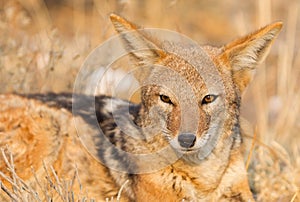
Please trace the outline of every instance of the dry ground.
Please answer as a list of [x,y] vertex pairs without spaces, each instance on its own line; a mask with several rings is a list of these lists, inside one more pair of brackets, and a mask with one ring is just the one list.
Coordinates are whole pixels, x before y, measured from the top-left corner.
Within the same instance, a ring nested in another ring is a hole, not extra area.
[[[115,34],[108,18],[110,12],[118,13],[145,27],[166,28],[182,33],[202,44],[221,45],[240,35],[244,34],[270,22],[279,20],[284,22],[284,29],[275,43],[266,62],[262,65],[254,81],[244,96],[243,114],[251,123],[255,129],[245,138],[251,143],[255,134],[249,171],[251,185],[258,201],[300,201],[300,90],[299,86],[300,78],[300,44],[299,40],[300,32],[300,0],[262,0],[250,1],[228,0],[219,1],[215,0],[207,1],[202,0],[178,1],[174,0],[160,1],[116,0],[112,1],[80,0],[0,0],[0,92],[20,92],[24,93],[72,91],[74,81],[81,65],[88,54],[96,47],[111,36]],[[5,193],[0,191],[0,195]]]

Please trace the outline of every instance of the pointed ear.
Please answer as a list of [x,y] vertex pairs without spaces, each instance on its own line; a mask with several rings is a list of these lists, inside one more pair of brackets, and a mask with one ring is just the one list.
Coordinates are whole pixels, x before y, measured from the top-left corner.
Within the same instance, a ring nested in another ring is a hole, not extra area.
[[121,34],[121,38],[124,44],[126,49],[130,54],[134,60],[136,62],[140,65],[157,64],[165,55],[165,53],[153,39],[144,32],[138,26],[115,14],[111,14],[110,19],[114,26],[116,31]]
[[253,75],[258,64],[260,64],[265,58],[274,40],[278,34],[282,27],[282,22],[278,22],[266,26],[257,31],[242,38],[232,42],[228,44],[224,47],[223,51],[220,56],[221,63],[225,64],[232,72],[233,80],[239,89],[241,93],[242,93],[252,79]]

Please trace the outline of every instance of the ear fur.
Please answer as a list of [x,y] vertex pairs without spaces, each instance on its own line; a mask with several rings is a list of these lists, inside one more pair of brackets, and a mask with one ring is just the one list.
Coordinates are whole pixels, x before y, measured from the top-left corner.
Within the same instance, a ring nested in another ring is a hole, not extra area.
[[265,58],[274,40],[278,34],[282,27],[282,22],[277,22],[266,26],[253,33],[232,42],[228,44],[224,47],[223,51],[220,56],[222,63],[229,67],[232,72],[233,79],[240,91],[241,94],[248,85],[252,78],[256,68]]
[[[110,19],[114,26],[116,31],[119,33],[123,43],[124,43],[126,49],[129,53],[131,55],[131,59],[135,62],[138,67],[142,66],[142,67],[155,64],[158,64],[161,59],[165,57],[166,54],[157,44],[154,39],[153,39],[144,32],[136,25],[130,22],[124,18],[115,14],[111,14]],[[135,75],[137,79],[141,82],[147,78],[151,72],[151,68],[139,68]]]
[[154,64],[161,58],[164,57],[165,53],[161,49],[155,42],[154,39],[152,39],[143,32],[142,33],[142,29],[132,23],[128,21],[124,18],[115,14],[110,14],[110,18],[114,26],[116,31],[121,35],[122,40],[125,45],[125,47],[134,58],[134,59],[140,63],[147,64],[147,63]]

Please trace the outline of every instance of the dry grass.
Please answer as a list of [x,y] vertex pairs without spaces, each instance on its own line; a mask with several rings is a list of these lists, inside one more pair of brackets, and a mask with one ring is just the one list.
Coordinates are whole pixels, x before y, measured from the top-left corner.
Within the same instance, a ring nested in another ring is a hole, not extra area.
[[[13,157],[12,153],[1,149],[1,157],[3,158],[9,172],[9,176],[0,171],[0,176],[11,185],[10,189],[0,182],[1,187],[2,191],[10,197],[12,201],[43,201],[42,198],[46,201],[52,201],[58,198],[62,201],[74,201],[74,194],[70,188],[72,185],[76,177],[79,181],[77,173],[74,174],[74,178],[70,184],[65,183],[61,182],[55,173],[54,169],[51,166],[51,175],[54,177],[50,177],[48,169],[44,163],[44,169],[46,172],[46,183],[44,183],[42,179],[37,179],[35,172],[32,167],[32,172],[35,177],[35,181],[37,182],[38,186],[37,188],[32,188],[28,182],[24,182],[18,175],[15,170],[14,164]],[[38,195],[38,190],[42,190],[43,196]],[[84,201],[87,199],[83,198],[81,199],[77,199],[77,201]],[[5,200],[1,196],[0,197],[1,200]]]
[[[21,201],[25,202],[38,201],[38,202],[45,201],[50,202],[54,201],[71,202],[88,202],[86,201],[93,202],[96,200],[86,197],[82,190],[83,190],[78,174],[78,170],[76,168],[72,180],[66,181],[61,179],[57,176],[55,171],[52,166],[48,167],[43,161],[43,168],[46,174],[45,179],[38,179],[35,171],[32,167],[32,173],[34,176],[34,181],[38,186],[34,188],[29,183],[22,180],[18,175],[15,170],[12,152],[7,148],[5,150],[1,148],[1,158],[3,158],[9,172],[9,174],[6,174],[0,171],[0,176],[12,186],[8,187],[0,181],[0,191],[7,195],[13,201]],[[127,180],[120,189],[116,199],[112,198],[107,198],[106,201],[109,202],[120,201],[121,196],[123,189],[127,182]],[[74,193],[73,188],[74,183],[78,183],[81,188],[80,193]],[[0,199],[1,201],[5,200],[5,197],[0,195]],[[40,196],[39,193],[43,193]]]
[[[300,110],[300,90],[299,86],[300,72],[300,44],[298,39],[300,32],[299,0],[261,0],[242,2],[237,0],[211,1],[178,1],[174,0],[164,1],[140,1],[134,0],[94,1],[66,0],[62,1],[24,0],[0,0],[0,92],[53,92],[72,91],[74,81],[81,64],[91,50],[114,34],[112,27],[108,19],[108,14],[113,11],[121,14],[146,27],[155,27],[166,28],[183,33],[201,43],[220,45],[239,35],[246,33],[263,25],[276,20],[284,21],[284,29],[275,43],[266,62],[262,65],[254,81],[244,96],[243,115],[257,127],[256,139],[247,138],[252,144],[251,162],[249,166],[249,173],[251,186],[258,201],[300,201]],[[11,184],[17,183],[20,189],[14,189],[10,198],[23,197],[23,193],[31,193],[34,198],[34,191],[20,186],[25,186],[15,173]],[[19,190],[27,190],[20,194]]]

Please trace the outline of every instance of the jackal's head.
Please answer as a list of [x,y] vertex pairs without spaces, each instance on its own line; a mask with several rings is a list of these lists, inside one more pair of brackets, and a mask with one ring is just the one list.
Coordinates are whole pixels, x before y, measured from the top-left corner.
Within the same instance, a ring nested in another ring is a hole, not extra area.
[[174,34],[166,35],[162,38],[151,35],[149,31],[140,29],[135,25],[112,13],[111,18],[116,30],[120,33],[126,48],[135,62],[139,72],[137,77],[142,86],[142,101],[141,124],[150,142],[161,147],[170,144],[175,150],[183,155],[186,160],[195,163],[207,157],[213,151],[229,152],[233,144],[238,144],[240,139],[239,116],[239,110],[241,95],[249,83],[257,66],[264,58],[274,39],[282,27],[282,23],[275,23],[267,26],[247,36],[232,42],[220,48],[205,46],[199,46],[187,38],[182,36],[180,40],[171,39]]

